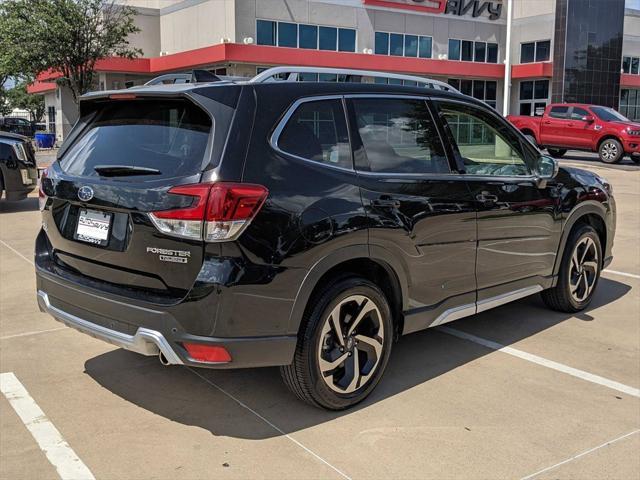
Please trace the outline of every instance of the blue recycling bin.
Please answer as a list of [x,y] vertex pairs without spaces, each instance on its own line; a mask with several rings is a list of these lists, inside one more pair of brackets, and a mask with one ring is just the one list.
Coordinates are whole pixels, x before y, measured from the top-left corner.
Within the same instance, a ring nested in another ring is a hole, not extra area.
[[55,144],[55,138],[56,140],[55,134],[51,133],[36,133],[35,136],[36,145],[40,148],[53,148]]

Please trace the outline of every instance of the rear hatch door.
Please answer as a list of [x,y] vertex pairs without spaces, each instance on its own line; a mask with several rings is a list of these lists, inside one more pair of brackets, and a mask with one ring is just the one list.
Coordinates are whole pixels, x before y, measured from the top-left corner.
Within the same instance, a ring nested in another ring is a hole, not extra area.
[[[148,212],[189,207],[197,198],[189,196],[169,194],[168,190],[173,186],[199,182],[204,167],[210,167],[213,153],[214,118],[188,98],[123,98],[118,100],[101,100],[84,107],[76,130],[69,136],[74,140],[66,148],[61,158],[52,167],[44,184],[48,200],[44,220],[56,227],[46,229],[56,263],[76,274],[123,289],[127,293],[160,293],[167,298],[183,296],[193,284],[202,264],[204,247],[202,240],[179,238],[160,232],[149,219]],[[217,133],[225,135],[223,128]]]

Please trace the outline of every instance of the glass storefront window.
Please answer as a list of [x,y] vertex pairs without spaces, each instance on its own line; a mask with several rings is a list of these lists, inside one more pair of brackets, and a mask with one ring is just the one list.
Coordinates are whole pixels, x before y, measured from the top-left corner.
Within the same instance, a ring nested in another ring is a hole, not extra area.
[[620,113],[629,119],[635,121],[640,121],[640,90],[636,89],[622,89],[620,97]]
[[375,32],[375,40],[374,51],[376,54],[411,57],[431,58],[432,54],[432,37],[396,33],[382,32]]
[[520,63],[527,63],[548,61],[550,58],[550,40],[546,40],[542,41],[521,43]]
[[498,44],[494,43],[488,43],[487,46],[487,63],[498,63]]
[[290,23],[284,22],[278,22],[278,46],[284,47],[288,47],[297,48],[297,39],[298,33],[297,24]]
[[276,45],[276,22],[263,20],[257,20],[257,28],[256,43],[259,45],[269,45],[273,46]]
[[321,26],[319,29],[319,50],[331,50],[335,51],[337,48],[337,29],[330,27],[325,27]]
[[519,95],[519,115],[531,115],[540,116],[544,112],[544,108],[546,107],[549,95],[549,80],[538,80],[534,81],[524,81],[520,82]]
[[404,43],[402,34],[398,34],[392,33],[390,36],[390,55],[397,56],[403,56],[403,43]]
[[309,49],[318,49],[318,27],[314,25],[308,25],[301,24],[299,27],[299,47]]
[[475,42],[474,47],[474,61],[476,62],[480,62],[484,63],[486,60],[486,43],[484,42]]
[[460,60],[460,56],[461,54],[460,50],[461,44],[460,40],[450,39],[449,40],[449,48],[448,59],[451,60]]
[[425,36],[419,36],[419,58],[432,58],[432,38]]
[[474,42],[470,41],[463,40],[461,43],[462,48],[461,49],[461,60],[464,61],[473,61]]
[[389,34],[384,32],[375,32],[375,48],[374,53],[376,54],[389,55]]
[[404,35],[404,56],[411,57],[417,57],[418,51],[418,37],[414,35]]
[[356,52],[356,31],[352,29],[348,29],[340,28],[338,31],[338,51],[347,52]]

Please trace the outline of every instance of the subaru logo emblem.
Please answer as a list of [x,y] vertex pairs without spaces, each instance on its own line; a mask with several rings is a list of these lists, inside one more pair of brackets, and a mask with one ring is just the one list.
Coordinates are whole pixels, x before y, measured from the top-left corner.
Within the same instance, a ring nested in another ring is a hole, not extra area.
[[89,201],[93,198],[94,194],[94,192],[92,188],[88,186],[82,186],[78,191],[78,198],[82,201],[88,202]]

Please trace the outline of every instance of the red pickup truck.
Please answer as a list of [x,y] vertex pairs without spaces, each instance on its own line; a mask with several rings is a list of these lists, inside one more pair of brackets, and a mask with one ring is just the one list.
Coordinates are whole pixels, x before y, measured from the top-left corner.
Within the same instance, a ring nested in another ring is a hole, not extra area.
[[522,116],[507,116],[508,120],[528,137],[530,141],[540,148],[546,148],[551,155],[557,158],[565,154],[568,149],[589,151],[598,153],[601,161],[608,163],[618,163],[626,153],[635,163],[640,163],[640,123],[631,121],[610,107],[581,104],[550,104],[546,108],[542,117]]

